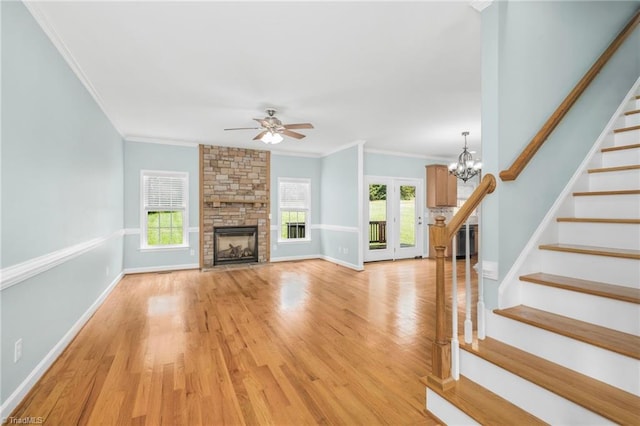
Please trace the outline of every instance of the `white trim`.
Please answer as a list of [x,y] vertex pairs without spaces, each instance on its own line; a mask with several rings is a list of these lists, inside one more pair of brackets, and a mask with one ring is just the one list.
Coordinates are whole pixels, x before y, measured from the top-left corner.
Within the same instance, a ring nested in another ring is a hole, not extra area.
[[274,257],[270,258],[270,262],[275,263],[281,262],[296,261],[304,260],[321,259],[321,255],[301,255],[297,256],[292,256]]
[[[574,174],[548,211],[511,267],[499,285],[498,292],[498,304],[500,309],[520,303],[516,294],[511,297],[507,293],[510,287],[514,287],[514,283],[519,283],[520,268],[521,269],[529,257],[537,248],[546,230],[555,220],[556,215],[565,202],[570,196],[579,180],[584,174],[594,156],[599,150],[603,143],[612,132],[618,119],[625,111],[629,102],[640,87],[640,76],[625,97],[586,156]],[[516,289],[515,293],[519,293]]]
[[313,158],[322,158],[323,156],[322,154],[318,153],[312,153],[292,152],[271,150],[271,155],[280,156],[298,157]]
[[32,388],[62,353],[75,337],[86,323],[102,304],[111,292],[124,276],[121,272],[107,287],[103,292],[49,352],[37,365],[9,397],[5,401],[0,408],[0,418],[4,419],[8,414],[12,412]]
[[187,244],[188,245],[166,245],[146,247],[139,247],[137,250],[144,253],[150,253],[170,251],[180,251],[187,250],[191,248],[191,246]]
[[182,270],[197,269],[201,268],[199,264],[184,264],[180,265],[160,266],[141,267],[131,268],[125,268],[122,272],[126,275],[130,274],[147,273],[160,272]]
[[448,164],[453,160],[450,158],[446,158],[427,156],[428,155],[415,154],[400,152],[384,150],[374,149],[368,149],[364,149],[365,154],[366,153],[378,154],[402,157],[417,158],[421,159],[430,160],[437,162],[444,162]]
[[364,147],[365,141],[358,145],[358,157],[357,180],[357,188],[358,196],[357,194],[358,210],[358,237],[357,241],[358,251],[358,264],[361,268],[364,263],[364,249],[365,245],[363,239],[365,233],[364,226],[365,228],[364,213]]
[[319,258],[345,267],[357,271],[363,271],[365,267],[356,265],[346,262],[342,260],[336,259],[329,256],[323,255],[319,255]]
[[122,137],[123,135],[110,114],[96,88],[94,87],[69,49],[40,8],[37,2],[23,1],[24,5],[61,55],[73,72],[83,85],[118,133]]
[[139,136],[130,135],[123,137],[127,142],[144,143],[149,143],[165,145],[178,146],[195,148],[199,147],[200,143],[189,141],[184,141],[174,140],[157,137]]
[[10,287],[81,255],[88,252],[110,240],[124,235],[124,230],[120,229],[107,236],[95,238],[84,242],[49,253],[0,270],[0,291]]
[[308,260],[318,259],[334,263],[359,272],[364,270],[364,266],[360,266],[337,259],[324,255],[318,254],[316,255],[310,255],[290,256],[274,258],[270,259],[270,262],[274,263],[291,261]]
[[359,233],[360,229],[356,226],[356,227],[345,226],[325,224],[315,224],[317,225],[312,225],[311,229],[316,229],[333,231],[340,232]]
[[488,7],[492,5],[493,1],[494,0],[471,0],[469,4],[472,8],[479,12],[481,12]]
[[[138,235],[142,232],[140,228],[126,228],[122,231],[124,231],[124,235]],[[188,227],[186,232],[193,233],[199,233],[199,227]]]

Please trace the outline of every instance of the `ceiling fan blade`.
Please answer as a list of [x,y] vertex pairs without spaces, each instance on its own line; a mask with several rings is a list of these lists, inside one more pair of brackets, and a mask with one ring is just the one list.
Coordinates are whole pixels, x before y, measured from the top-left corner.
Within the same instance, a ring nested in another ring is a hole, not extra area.
[[242,127],[240,128],[226,128],[223,130],[250,130],[248,129],[254,130],[258,130],[261,128],[251,127]]
[[299,123],[295,124],[286,124],[282,126],[286,129],[312,129],[315,127],[310,123]]
[[281,131],[281,133],[287,136],[297,139],[301,139],[305,137],[305,135],[285,129]]
[[252,139],[254,140],[258,140],[262,138],[268,131],[266,130],[261,132]]

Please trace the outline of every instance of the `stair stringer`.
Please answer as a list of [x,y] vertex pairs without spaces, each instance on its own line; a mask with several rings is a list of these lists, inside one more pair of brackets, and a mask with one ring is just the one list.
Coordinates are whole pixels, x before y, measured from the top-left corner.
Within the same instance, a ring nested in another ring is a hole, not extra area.
[[498,307],[502,309],[522,304],[522,283],[519,279],[520,275],[525,275],[541,270],[542,264],[542,255],[538,249],[539,245],[555,239],[558,234],[558,225],[555,219],[561,216],[573,216],[573,192],[588,191],[588,176],[586,172],[589,168],[595,168],[602,167],[602,156],[600,149],[614,144],[614,136],[613,131],[620,123],[620,119],[640,88],[640,76],[633,85],[578,168],[540,223],[506,275],[500,284],[498,290]]

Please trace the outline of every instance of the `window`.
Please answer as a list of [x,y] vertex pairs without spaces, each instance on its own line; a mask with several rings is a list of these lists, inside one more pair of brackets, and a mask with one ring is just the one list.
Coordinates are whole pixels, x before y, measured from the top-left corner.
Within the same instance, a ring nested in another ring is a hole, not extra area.
[[188,201],[188,172],[143,171],[141,173],[142,213],[141,222],[142,226],[141,239],[141,248],[157,248],[180,247],[188,246],[188,213],[187,209]]
[[303,179],[279,178],[278,183],[279,202],[278,207],[279,241],[291,241],[310,240],[310,179]]

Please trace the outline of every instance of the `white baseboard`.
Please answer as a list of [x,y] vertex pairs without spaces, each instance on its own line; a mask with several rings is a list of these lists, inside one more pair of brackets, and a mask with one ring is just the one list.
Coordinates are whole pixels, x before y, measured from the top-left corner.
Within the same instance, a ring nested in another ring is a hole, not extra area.
[[291,261],[318,259],[319,259],[334,263],[344,267],[358,271],[363,271],[364,268],[351,263],[350,263],[337,259],[328,256],[317,254],[319,255],[312,255],[292,256],[272,258],[269,261],[273,263]]
[[341,266],[358,271],[363,271],[365,267],[361,266],[360,266],[350,263],[324,255],[320,255],[319,258],[330,262],[335,263]]
[[125,275],[130,274],[147,273],[160,272],[180,270],[197,269],[201,268],[199,264],[184,264],[180,265],[158,266],[145,267],[129,268],[124,269],[123,272]]
[[293,261],[306,260],[317,259],[321,259],[321,255],[302,255],[298,256],[292,256],[276,257],[272,257],[269,261],[273,263],[282,262]]
[[76,322],[60,340],[38,364],[17,388],[6,400],[0,408],[0,418],[4,420],[17,406],[48,369],[57,359],[99,307],[100,307],[107,297],[124,276],[124,273],[120,273]]

